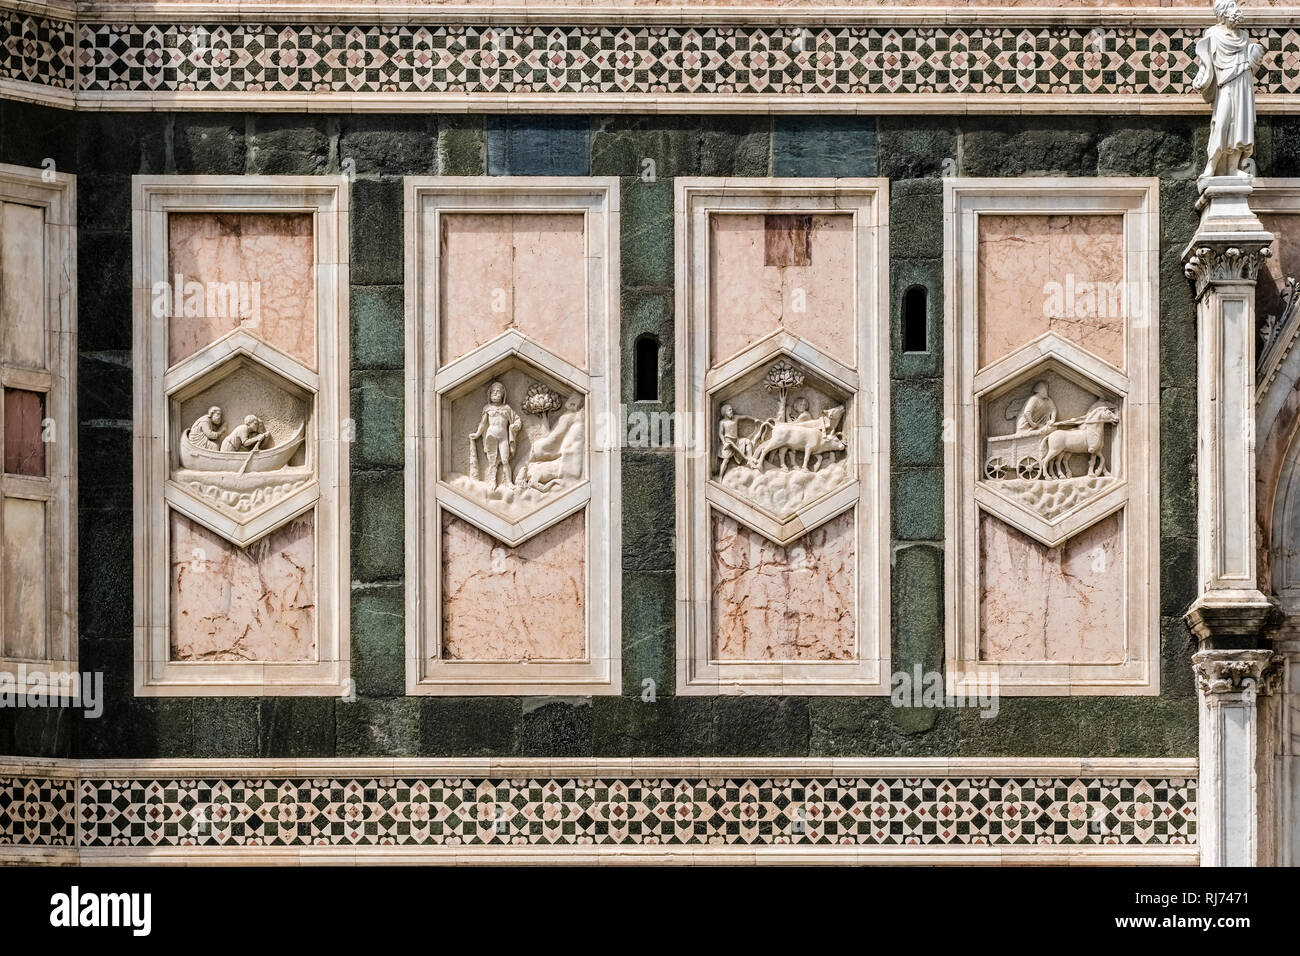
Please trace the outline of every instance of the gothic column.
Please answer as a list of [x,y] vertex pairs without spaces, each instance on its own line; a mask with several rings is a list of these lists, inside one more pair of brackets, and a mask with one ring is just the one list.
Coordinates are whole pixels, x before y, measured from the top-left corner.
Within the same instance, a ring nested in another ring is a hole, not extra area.
[[1255,286],[1261,261],[1269,255],[1273,237],[1249,208],[1250,176],[1209,176],[1199,180],[1201,225],[1184,253],[1185,271],[1196,292],[1198,337],[1198,596],[1185,617],[1202,648],[1194,657],[1200,691],[1200,841],[1203,865],[1254,865],[1260,861],[1259,822],[1263,806],[1257,758],[1261,751],[1261,716],[1256,701],[1273,657],[1261,635],[1274,604],[1258,588],[1256,560],[1255,475]]

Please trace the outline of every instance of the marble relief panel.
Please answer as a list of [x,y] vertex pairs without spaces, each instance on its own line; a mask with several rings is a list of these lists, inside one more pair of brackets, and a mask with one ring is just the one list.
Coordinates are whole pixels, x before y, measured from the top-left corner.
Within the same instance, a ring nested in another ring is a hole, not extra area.
[[138,670],[138,694],[316,694],[337,692],[346,676],[346,613],[347,547],[339,500],[346,502],[346,443],[340,440],[347,407],[346,318],[340,284],[346,280],[346,182],[336,177],[273,178],[246,194],[241,177],[136,177],[136,207],[144,210],[136,286],[150,290],[148,316],[137,316],[136,387],[148,396],[137,404],[137,431],[155,436],[137,474],[137,539],[162,543],[141,550],[146,591],[137,599],[154,622],[136,653],[146,665]]
[[0,677],[11,676],[25,664],[37,671],[62,671],[77,660],[77,551],[75,483],[77,430],[74,413],[77,371],[75,177],[46,169],[0,164]]
[[1154,181],[1145,179],[1084,181],[1043,180],[953,182],[946,186],[951,302],[945,341],[946,411],[958,428],[946,448],[946,478],[952,487],[947,519],[952,546],[946,555],[948,665],[956,688],[980,675],[998,675],[1002,694],[1150,694],[1158,690],[1158,472],[1156,464],[1159,340],[1153,309],[1159,223]]
[[617,693],[621,684],[619,628],[618,454],[598,445],[597,425],[618,419],[619,321],[610,279],[617,274],[617,180],[607,178],[409,177],[405,197],[416,229],[407,235],[407,275],[415,305],[408,324],[408,458],[407,517],[413,534],[407,545],[407,691],[422,694]]
[[678,454],[678,694],[753,693],[869,694],[887,692],[887,565],[881,546],[888,529],[886,484],[888,435],[877,363],[887,351],[887,323],[878,318],[887,286],[880,257],[878,217],[888,205],[881,180],[735,180],[691,179],[677,183],[677,211],[686,261],[677,278],[686,313],[677,319],[678,392],[706,425],[704,447]]

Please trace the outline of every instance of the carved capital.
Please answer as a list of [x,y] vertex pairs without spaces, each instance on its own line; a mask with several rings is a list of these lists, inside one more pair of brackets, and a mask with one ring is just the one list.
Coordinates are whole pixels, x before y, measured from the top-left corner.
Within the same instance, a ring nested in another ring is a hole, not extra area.
[[1208,288],[1219,283],[1256,283],[1262,261],[1272,255],[1269,245],[1258,243],[1234,245],[1217,243],[1193,245],[1185,259],[1184,272],[1193,285],[1196,297],[1200,298]]
[[1203,695],[1228,695],[1271,696],[1279,690],[1282,674],[1282,658],[1267,650],[1204,650],[1195,654],[1192,659],[1199,692]]

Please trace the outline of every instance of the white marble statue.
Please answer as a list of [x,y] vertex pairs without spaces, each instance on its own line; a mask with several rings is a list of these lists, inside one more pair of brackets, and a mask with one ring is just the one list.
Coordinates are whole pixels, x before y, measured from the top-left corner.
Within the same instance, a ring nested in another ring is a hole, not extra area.
[[1208,160],[1202,176],[1249,176],[1248,161],[1253,153],[1255,120],[1254,77],[1263,61],[1264,51],[1260,44],[1251,42],[1248,31],[1240,27],[1241,11],[1236,0],[1215,0],[1213,6],[1218,22],[1207,29],[1195,47],[1199,68],[1192,85],[1213,107],[1208,148]]

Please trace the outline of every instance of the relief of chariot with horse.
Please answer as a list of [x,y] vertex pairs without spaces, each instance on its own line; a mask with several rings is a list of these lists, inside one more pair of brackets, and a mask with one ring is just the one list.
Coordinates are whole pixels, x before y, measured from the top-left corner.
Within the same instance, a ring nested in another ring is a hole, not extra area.
[[[1110,477],[1110,469],[1104,454],[1106,425],[1119,425],[1119,414],[1113,403],[1102,399],[1095,401],[1082,416],[1059,421],[1055,419],[1055,405],[1048,400],[1044,384],[1039,382],[1020,415],[1016,431],[1011,434],[987,437],[983,476],[988,479],[1062,480],[1074,477]],[[1070,462],[1073,456],[1087,456],[1087,469],[1084,476],[1075,476]]]

